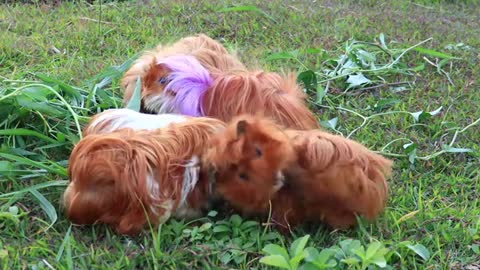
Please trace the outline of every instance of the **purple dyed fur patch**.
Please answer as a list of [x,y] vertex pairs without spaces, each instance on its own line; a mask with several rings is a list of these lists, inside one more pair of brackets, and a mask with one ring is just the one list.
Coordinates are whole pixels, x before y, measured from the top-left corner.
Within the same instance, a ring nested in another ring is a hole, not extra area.
[[161,63],[165,64],[172,71],[169,77],[170,81],[166,86],[165,91],[171,91],[176,94],[174,102],[176,107],[180,113],[191,116],[204,116],[202,103],[204,94],[212,84],[213,80],[210,75],[207,69],[202,66],[199,61],[192,56],[186,55],[175,55],[177,56],[166,57]]

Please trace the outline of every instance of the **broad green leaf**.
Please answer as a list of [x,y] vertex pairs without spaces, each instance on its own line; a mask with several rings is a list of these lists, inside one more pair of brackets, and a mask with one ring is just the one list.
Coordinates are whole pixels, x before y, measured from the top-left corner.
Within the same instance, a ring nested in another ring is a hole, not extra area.
[[465,148],[458,148],[452,147],[448,145],[443,145],[443,150],[450,153],[462,153],[473,152],[473,149]]
[[217,233],[222,232],[230,232],[231,230],[231,228],[225,225],[217,225],[213,228],[213,232]]
[[224,264],[228,264],[232,259],[232,255],[229,253],[225,253],[220,257],[220,261]]
[[208,222],[209,223],[205,223],[200,226],[199,231],[200,232],[206,231],[210,229],[212,227],[212,223]]
[[261,250],[270,255],[280,255],[286,259],[287,260],[289,260],[289,256],[287,250],[284,248],[278,245],[274,244],[268,244]]
[[357,247],[353,249],[352,248],[353,253],[360,257],[363,261],[367,261],[366,254],[364,246],[360,246],[358,247]]
[[137,79],[135,88],[131,98],[126,107],[126,108],[139,112],[141,107],[141,79],[139,76]]
[[418,157],[417,154],[417,149],[415,148],[411,153],[410,151],[408,158],[410,163],[413,164],[415,163],[415,159]]
[[359,263],[361,261],[358,258],[354,257],[349,257],[345,258],[340,261],[348,265],[355,265]]
[[38,101],[46,101],[49,99],[47,98],[49,95],[53,95],[53,93],[48,89],[44,87],[34,86],[30,87],[28,87],[22,90],[22,93],[28,96],[33,99],[34,99]]
[[316,98],[315,102],[318,104],[322,104],[323,100],[323,99],[327,93],[326,92],[326,88],[321,85],[317,85],[316,92]]
[[16,100],[19,106],[30,110],[37,111],[43,114],[51,116],[59,116],[63,114],[63,112],[53,106],[49,102],[45,101],[41,101],[41,102],[33,100],[29,97],[25,95],[21,95],[16,97]]
[[324,269],[313,263],[308,262],[304,264],[298,269],[303,270],[320,270]]
[[302,81],[305,86],[306,89],[315,91],[317,87],[317,78],[315,72],[312,71],[312,70],[308,70],[300,73],[297,77],[297,81]]
[[429,112],[420,111],[412,113],[410,113],[414,118],[414,119],[416,122],[423,121],[430,118],[432,116],[434,116],[441,112],[441,111],[443,108],[443,106],[440,106],[440,107],[433,111]]
[[234,227],[240,227],[240,226],[242,223],[242,219],[239,215],[235,214],[230,217],[230,221]]
[[11,213],[13,215],[18,215],[19,211],[18,207],[16,206],[12,206],[10,207],[9,208],[9,213]]
[[4,160],[1,160],[0,163],[0,176],[2,175],[7,176],[11,176],[12,174],[12,172],[10,171],[14,170],[14,167],[12,163],[8,161]]
[[324,249],[319,253],[318,250],[312,247],[308,247],[310,248],[305,249],[306,255],[307,253],[306,260],[306,261],[314,264],[317,268],[321,269],[325,269],[327,268],[336,266],[336,260],[332,259],[336,252],[336,251],[330,248]]
[[305,249],[306,255],[306,260],[309,261],[315,261],[319,255],[319,251],[314,247],[309,247]]
[[270,232],[266,233],[267,234],[261,236],[261,240],[264,241],[271,241],[277,239],[275,240],[281,239],[281,237],[279,233],[277,232]]
[[373,242],[372,244],[371,242],[367,248],[366,253],[366,258],[368,259],[372,257],[374,257],[378,250],[379,251],[381,247],[382,249],[382,244],[379,242]]
[[472,244],[471,247],[472,250],[475,254],[480,255],[480,245],[478,244]]
[[297,269],[301,261],[305,258],[306,254],[305,250],[298,255],[291,258],[289,262],[292,269]]
[[[342,66],[338,72],[338,74],[332,74],[332,76],[341,75],[346,75],[354,71],[359,69],[359,66],[354,62],[350,60],[347,60]],[[339,61],[341,61],[340,59]]]
[[40,193],[36,190],[34,189],[29,191],[38,201],[40,205],[40,206],[46,214],[50,221],[51,222],[49,226],[46,230],[47,230],[57,221],[58,217],[57,213],[55,209],[51,203]]
[[372,54],[364,50],[361,50],[361,49],[357,51],[357,56],[361,61],[362,59],[363,64],[370,65],[370,64],[375,62],[376,61],[376,57]]
[[377,255],[375,256],[369,260],[371,263],[375,264],[380,267],[383,268],[387,266],[387,263],[385,258],[384,255]]
[[338,118],[336,117],[334,118],[333,118],[327,121],[322,121],[320,122],[323,127],[328,128],[335,130],[336,126],[337,126]]
[[270,255],[260,259],[260,263],[272,266],[278,267],[284,269],[291,269],[290,265],[284,257],[280,255]]
[[370,80],[363,75],[363,74],[360,73],[356,75],[349,75],[347,81],[347,83],[349,83],[348,89],[360,86],[366,84],[371,83],[371,80]]
[[411,250],[413,251],[422,258],[426,261],[430,258],[430,253],[428,249],[424,246],[420,244],[413,245],[409,244],[405,245]]
[[440,106],[440,107],[433,111],[429,112],[430,115],[434,116],[438,114],[439,112],[440,114],[440,112],[443,108],[443,106]]
[[291,244],[290,250],[290,254],[293,258],[302,254],[308,241],[310,237],[308,234],[296,240]]
[[217,211],[213,210],[212,210],[208,212],[207,216],[211,217],[215,217],[218,213]]
[[348,254],[352,255],[354,250],[358,249],[362,246],[359,240],[350,239],[347,239],[343,240],[339,243],[342,250],[348,255]]
[[327,263],[330,258],[332,258],[335,253],[335,250],[329,248],[327,249],[323,249],[320,253],[317,258],[317,261],[325,263]]
[[417,122],[424,119],[429,115],[423,111],[417,111],[419,112],[409,113],[415,118],[413,119]]

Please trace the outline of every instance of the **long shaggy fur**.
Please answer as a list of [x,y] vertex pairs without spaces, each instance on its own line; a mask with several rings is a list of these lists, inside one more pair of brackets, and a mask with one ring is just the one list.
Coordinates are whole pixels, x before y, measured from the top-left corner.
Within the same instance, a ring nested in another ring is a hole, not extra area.
[[183,38],[172,44],[158,45],[155,49],[146,51],[140,56],[126,73],[121,82],[122,89],[125,89],[124,98],[125,105],[130,100],[135,88],[137,78],[139,77],[145,80],[152,72],[155,73],[152,67],[156,67],[161,61],[168,57],[178,55],[187,55],[195,57],[201,64],[205,68],[212,74],[240,70],[246,70],[245,66],[240,62],[234,53],[228,52],[224,46],[218,42],[203,34],[196,35]]
[[[210,137],[220,129],[224,127],[224,123],[218,120],[209,118],[186,118],[181,122],[178,118],[165,115],[157,117],[157,121],[164,124],[157,124],[153,121],[131,127],[132,119],[141,115],[135,112],[126,110],[110,110],[94,117],[86,129],[85,136],[74,148],[69,161],[68,172],[71,181],[64,194],[64,202],[67,215],[73,222],[81,224],[104,223],[112,225],[121,233],[130,234],[136,233],[149,221],[154,224],[162,223],[172,215],[190,218],[196,216],[207,205],[209,189],[207,176],[201,169],[200,159],[208,147]],[[112,130],[112,126],[118,127]]]
[[[320,128],[319,124],[314,115],[305,104],[306,96],[296,81],[296,75],[292,73],[284,75],[256,70],[252,71],[246,69],[234,56],[229,54],[220,44],[202,35],[197,37],[190,37],[181,40],[170,47],[160,48],[154,53],[149,52],[142,56],[132,68],[125,75],[122,84],[125,88],[124,103],[129,102],[138,76],[142,79],[142,111],[156,113],[179,113],[192,116],[205,116],[212,117],[227,121],[238,115],[248,113],[262,113],[291,128],[302,129]],[[184,44],[185,40],[189,41],[188,46]],[[203,42],[193,42],[197,39]],[[200,46],[197,50],[193,46]]]
[[243,114],[262,114],[275,120],[285,126],[298,129],[306,129],[319,128],[319,124],[314,115],[308,108],[305,103],[306,96],[296,83],[296,77],[293,73],[286,76],[281,76],[276,73],[259,71],[257,72],[241,72],[234,74],[227,74],[216,78],[212,87],[206,92],[203,104],[203,108],[205,115],[221,119],[228,122],[236,116]]
[[371,220],[375,219],[384,209],[388,194],[388,186],[386,180],[391,174],[391,161],[369,150],[357,142],[318,130],[303,131],[283,128],[268,118],[257,116],[240,116],[227,126],[226,130],[214,138],[215,147],[210,150],[207,156],[209,163],[217,169],[216,192],[235,207],[248,214],[269,214],[269,200],[272,204],[272,219],[284,229],[308,221],[322,221],[335,228],[347,228],[356,224],[356,214]]

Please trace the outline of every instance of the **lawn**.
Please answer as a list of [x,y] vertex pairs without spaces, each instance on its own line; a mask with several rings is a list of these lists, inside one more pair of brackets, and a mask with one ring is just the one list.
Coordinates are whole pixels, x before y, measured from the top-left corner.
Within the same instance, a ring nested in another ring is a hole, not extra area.
[[[0,265],[6,269],[276,269],[268,264],[286,265],[286,269],[296,269],[297,258],[304,269],[326,269],[327,265],[340,269],[362,269],[383,266],[393,269],[480,269],[480,204],[478,187],[480,183],[480,4],[475,1],[331,1],[327,0],[309,1],[143,1],[66,2],[60,1],[1,4],[0,14]],[[361,222],[357,229],[346,231],[331,231],[318,224],[303,227],[286,236],[280,234],[263,220],[248,220],[213,211],[207,217],[191,222],[172,220],[157,228],[151,228],[137,237],[120,236],[104,226],[74,226],[65,218],[61,205],[61,196],[67,183],[66,165],[70,151],[81,135],[81,128],[90,116],[107,108],[122,106],[119,79],[138,53],[161,42],[168,42],[201,31],[236,50],[247,65],[275,71],[296,70],[299,74],[299,81],[309,93],[311,106],[326,129],[354,139],[392,158],[395,162],[388,205],[384,214],[374,223]],[[280,247],[291,253],[285,255]]]

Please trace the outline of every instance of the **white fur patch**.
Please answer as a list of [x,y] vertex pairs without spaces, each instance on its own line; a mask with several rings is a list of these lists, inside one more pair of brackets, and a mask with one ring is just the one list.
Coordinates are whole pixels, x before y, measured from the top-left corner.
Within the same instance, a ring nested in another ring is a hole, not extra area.
[[188,121],[185,116],[178,114],[168,114],[154,115],[141,113],[128,109],[111,109],[103,112],[94,122],[90,124],[90,128],[92,129],[106,121],[110,121],[110,124],[106,126],[103,130],[97,130],[96,133],[104,132],[107,133],[123,128],[131,128],[136,130],[145,129],[155,129],[167,127],[170,123],[178,123]]
[[273,187],[274,192],[276,192],[281,189],[284,185],[285,179],[285,177],[281,171],[278,171],[277,174],[276,180],[277,180],[274,186]]
[[[191,208],[188,204],[187,199],[190,194],[194,189],[200,177],[200,158],[197,156],[193,156],[185,166],[185,172],[183,178],[181,194],[180,200],[177,209],[175,209],[174,214],[175,217],[180,218],[190,219],[199,217],[201,214],[201,210]],[[157,178],[155,171],[152,175],[148,175],[147,180],[147,186],[149,194],[152,198],[159,198],[161,192],[161,188],[156,180]],[[168,201],[163,205],[152,205],[151,210],[154,214],[158,213],[157,209],[162,208],[166,210],[166,214],[161,217],[163,221],[165,215],[171,216],[173,205],[173,201]]]
[[201,215],[201,211],[198,209],[192,209],[188,204],[187,199],[190,194],[194,189],[200,177],[200,158],[197,156],[193,156],[190,160],[185,166],[185,172],[184,174],[180,200],[179,205],[175,212],[175,216],[178,218],[185,218],[189,219],[197,217]]
[[173,97],[165,95],[163,92],[162,94],[158,95],[149,96],[144,98],[144,107],[148,110],[156,113],[159,114],[179,113],[175,106],[174,102]]
[[147,188],[149,192],[150,197],[155,199],[160,197],[160,191],[158,182],[156,181],[157,177],[155,172],[154,175],[150,175],[150,173],[147,177]]
[[[160,224],[161,224],[167,221],[171,216],[173,209],[174,204],[173,200],[168,200],[166,201],[160,205],[152,205],[151,204],[150,209],[155,215],[159,215],[157,209],[161,209],[160,208],[164,210],[164,214],[158,217],[159,219]],[[157,199],[160,197],[160,190],[158,182],[156,180],[158,177],[154,171],[153,175],[149,174],[147,177],[147,187],[150,197]]]

